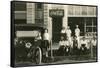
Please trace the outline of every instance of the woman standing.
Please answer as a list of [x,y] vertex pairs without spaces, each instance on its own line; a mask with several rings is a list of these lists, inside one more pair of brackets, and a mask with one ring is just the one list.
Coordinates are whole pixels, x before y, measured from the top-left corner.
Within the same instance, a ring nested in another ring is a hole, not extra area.
[[43,36],[44,43],[44,47],[46,50],[46,57],[48,57],[48,51],[50,39],[49,36],[48,29],[45,29]]

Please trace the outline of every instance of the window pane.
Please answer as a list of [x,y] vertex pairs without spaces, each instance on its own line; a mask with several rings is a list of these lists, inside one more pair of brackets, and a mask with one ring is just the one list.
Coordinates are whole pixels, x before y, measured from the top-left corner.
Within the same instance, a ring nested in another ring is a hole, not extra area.
[[92,27],[86,27],[86,32],[92,32]]
[[86,26],[92,26],[92,20],[93,19],[89,18],[84,19],[86,20]]
[[93,27],[93,32],[97,32],[97,27]]
[[96,26],[97,26],[97,18],[94,18],[93,21],[93,25]]

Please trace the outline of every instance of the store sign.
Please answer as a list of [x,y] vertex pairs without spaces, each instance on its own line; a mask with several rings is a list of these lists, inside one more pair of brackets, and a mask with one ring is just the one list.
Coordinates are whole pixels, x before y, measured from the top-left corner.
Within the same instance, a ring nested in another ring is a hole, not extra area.
[[51,17],[58,16],[63,17],[64,15],[64,10],[60,9],[51,9],[53,10],[49,10],[49,16]]

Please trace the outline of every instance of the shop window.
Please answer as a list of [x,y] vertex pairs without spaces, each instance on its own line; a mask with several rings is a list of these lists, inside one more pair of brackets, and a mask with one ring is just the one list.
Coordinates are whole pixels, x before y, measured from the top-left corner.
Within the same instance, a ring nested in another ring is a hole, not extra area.
[[92,32],[92,27],[86,27],[86,32]]
[[93,32],[97,32],[97,27],[93,27]]
[[[97,32],[97,20],[96,22],[97,19],[93,17],[94,18],[85,18],[86,22],[84,23],[86,23],[85,27],[85,31],[88,35],[88,33],[92,35],[95,33],[98,33]],[[96,35],[97,34],[95,34],[95,35]]]
[[85,19],[86,25],[87,26],[92,26],[92,22],[91,18],[87,18]]
[[80,17],[81,18],[77,17],[69,17],[68,20],[68,25],[69,25],[72,32],[72,36],[74,36],[75,32],[76,25],[79,25],[79,28],[81,32],[80,33],[81,36],[84,36],[84,19]]
[[93,25],[96,26],[97,26],[97,19],[96,17],[93,21]]
[[74,26],[79,25],[79,28],[81,32],[80,35],[83,36],[89,33],[90,34],[97,33],[97,19],[94,17],[84,17],[86,18],[82,17],[69,17],[68,20],[68,24],[70,27],[72,31],[72,35],[74,35],[74,31],[76,27]]

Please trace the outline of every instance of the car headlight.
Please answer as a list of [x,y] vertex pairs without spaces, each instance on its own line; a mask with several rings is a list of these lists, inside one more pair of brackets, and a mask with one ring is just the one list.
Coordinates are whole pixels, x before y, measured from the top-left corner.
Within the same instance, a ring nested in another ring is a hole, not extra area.
[[27,42],[25,45],[26,48],[29,48],[33,45],[29,42]]

